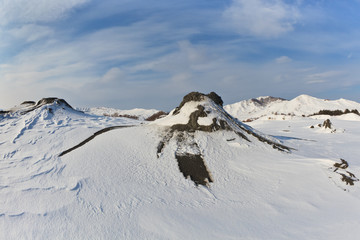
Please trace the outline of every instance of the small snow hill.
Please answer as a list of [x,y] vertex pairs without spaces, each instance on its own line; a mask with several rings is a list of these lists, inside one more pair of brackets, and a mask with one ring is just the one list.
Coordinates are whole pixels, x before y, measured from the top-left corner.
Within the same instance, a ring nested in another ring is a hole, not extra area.
[[246,100],[236,103],[224,106],[225,110],[235,117],[244,121],[250,121],[265,117],[276,115],[306,116],[319,113],[322,110],[328,110],[332,111],[339,110],[345,112],[346,109],[360,111],[360,103],[344,99],[333,100],[321,99],[305,95],[301,95],[289,101],[281,98],[267,97],[261,97],[254,99]]

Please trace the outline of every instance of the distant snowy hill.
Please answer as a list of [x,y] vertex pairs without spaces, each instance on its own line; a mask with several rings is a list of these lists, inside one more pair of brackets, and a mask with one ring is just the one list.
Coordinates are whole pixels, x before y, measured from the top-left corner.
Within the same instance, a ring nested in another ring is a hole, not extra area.
[[356,109],[360,112],[360,103],[344,99],[334,100],[330,100],[320,99],[306,95],[301,95],[289,101],[280,98],[266,97],[262,97],[254,99],[242,101],[233,104],[227,105],[223,108],[227,111],[232,115],[237,118],[244,121],[248,119],[257,119],[261,117],[275,115],[285,115],[306,116],[317,113],[321,110],[339,110],[344,111],[347,109],[352,110]]
[[145,120],[155,115],[161,113],[159,114],[163,116],[165,113],[159,110],[153,109],[145,109],[137,108],[129,110],[121,110],[112,108],[102,107],[95,107],[93,108],[79,108],[79,110],[92,115],[103,116],[119,117],[119,116],[141,120]]
[[[334,134],[321,128],[310,128],[324,120],[320,118],[296,118],[285,121],[270,121],[260,120],[245,124],[232,116],[224,109],[222,99],[215,93],[205,94],[194,92],[185,96],[180,104],[165,117],[152,122],[92,115],[75,110],[63,99],[44,99],[36,103],[26,103],[0,114],[0,239],[281,239],[340,239],[346,236],[353,237],[359,235],[360,187],[358,180],[360,173],[359,149],[360,139],[359,121],[346,117],[330,118],[334,126],[341,126],[345,130]],[[283,99],[259,100],[260,105],[270,105]]]

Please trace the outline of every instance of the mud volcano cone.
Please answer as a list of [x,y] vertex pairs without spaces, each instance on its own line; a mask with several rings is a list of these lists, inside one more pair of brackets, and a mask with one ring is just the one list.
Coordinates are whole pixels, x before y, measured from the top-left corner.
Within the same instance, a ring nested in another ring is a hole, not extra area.
[[214,92],[207,94],[196,92],[191,92],[185,96],[179,106],[174,109],[168,116],[155,122],[155,124],[163,125],[167,126],[166,134],[164,134],[163,140],[159,143],[157,153],[160,158],[164,149],[168,144],[171,139],[175,139],[177,146],[175,150],[175,156],[178,162],[179,169],[183,174],[185,178],[189,178],[197,185],[204,185],[208,186],[213,180],[210,171],[207,166],[203,154],[204,149],[200,148],[196,138],[196,131],[210,133],[220,131],[227,131],[231,132],[240,139],[249,143],[254,142],[260,142],[271,145],[275,149],[282,151],[290,152],[291,149],[283,145],[277,140],[263,134],[234,118],[223,109],[223,101],[219,95]]

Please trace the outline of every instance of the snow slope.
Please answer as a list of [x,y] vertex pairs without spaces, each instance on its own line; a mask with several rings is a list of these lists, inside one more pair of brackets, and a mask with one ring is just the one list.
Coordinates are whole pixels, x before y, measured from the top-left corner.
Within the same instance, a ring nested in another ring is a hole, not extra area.
[[[344,99],[334,100],[330,100],[320,99],[306,95],[301,95],[289,101],[280,99],[270,101],[266,104],[260,104],[256,101],[252,100],[247,100],[225,106],[224,109],[232,115],[237,118],[242,120],[253,119],[257,119],[261,117],[267,116],[271,116],[275,114],[280,115],[291,115],[300,116],[304,115],[307,116],[312,114],[317,113],[321,110],[343,110],[347,109],[351,110],[356,109],[360,112],[360,103]],[[254,100],[268,99],[272,97],[261,97]]]
[[[295,118],[290,121],[255,121],[250,124],[266,134],[261,133],[229,116],[210,95],[201,95],[197,100],[186,101],[164,118],[148,124],[122,119],[91,116],[68,109],[57,108],[52,116],[46,115],[48,105],[21,116],[0,118],[0,148],[2,155],[0,171],[0,239],[326,239],[353,238],[359,235],[360,190],[357,181],[353,187],[344,183],[333,165],[343,158],[348,161],[350,167],[340,173],[350,172],[358,176],[360,171],[359,151],[357,147],[360,143],[358,121],[333,118],[334,125],[346,128],[343,133],[329,134],[308,127],[324,120],[319,118]],[[204,184],[198,184],[180,170],[178,156],[189,156],[185,154],[201,155],[211,180]],[[59,153],[75,145],[101,128],[111,125],[136,125],[132,127],[115,129],[99,135],[80,147],[60,157]],[[298,150],[282,151],[273,148],[275,142]],[[159,153],[159,142],[164,144]]]

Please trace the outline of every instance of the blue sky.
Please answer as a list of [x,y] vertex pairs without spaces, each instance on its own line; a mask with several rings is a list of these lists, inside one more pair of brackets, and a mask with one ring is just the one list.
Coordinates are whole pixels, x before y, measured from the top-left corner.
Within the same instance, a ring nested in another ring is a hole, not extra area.
[[317,97],[330,99],[345,98],[360,102],[360,0],[173,0],[8,0],[0,0],[0,108],[7,108],[28,100],[37,100],[43,97],[54,96],[64,98],[73,106],[105,106],[127,109],[137,107],[169,110],[178,105],[184,95],[191,91],[209,92],[214,91],[221,95],[225,103],[231,103],[250,98],[269,95],[290,99],[304,93]]

